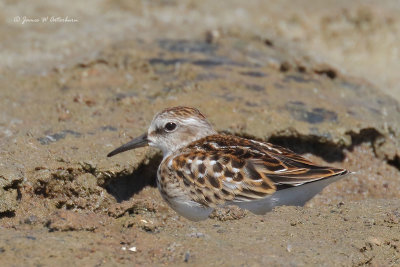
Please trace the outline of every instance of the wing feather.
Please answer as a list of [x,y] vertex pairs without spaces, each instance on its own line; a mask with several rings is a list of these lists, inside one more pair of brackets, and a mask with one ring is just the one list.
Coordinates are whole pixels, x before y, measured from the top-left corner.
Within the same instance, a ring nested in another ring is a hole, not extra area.
[[190,192],[194,200],[207,206],[214,207],[229,201],[240,202],[261,199],[273,194],[278,190],[340,175],[348,173],[343,169],[319,166],[287,149],[274,145],[246,139],[234,136],[228,136],[215,135],[198,140],[182,150],[180,154],[173,158],[173,163],[169,170],[177,172],[182,181],[182,185]]

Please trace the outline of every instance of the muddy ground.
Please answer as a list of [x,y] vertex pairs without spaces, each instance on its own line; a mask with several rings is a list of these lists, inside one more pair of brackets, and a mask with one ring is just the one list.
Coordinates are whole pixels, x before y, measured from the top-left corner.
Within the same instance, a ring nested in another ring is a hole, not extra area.
[[[258,1],[216,3],[212,1],[121,1],[70,1],[68,5],[62,1],[26,3],[0,2],[0,59],[0,258],[2,266],[66,266],[72,264],[83,266],[149,265],[296,266],[400,266],[400,135],[399,38],[400,20],[397,15],[400,7],[397,1],[277,1],[270,3]],[[154,114],[163,108],[176,105],[187,105],[199,108],[219,131],[268,141],[288,147],[316,162],[346,168],[354,173],[328,187],[303,207],[280,207],[262,217],[234,208],[219,209],[206,221],[195,223],[180,217],[163,202],[155,186],[155,173],[162,156],[155,149],[145,148],[106,159],[106,154],[114,148],[145,131]]]

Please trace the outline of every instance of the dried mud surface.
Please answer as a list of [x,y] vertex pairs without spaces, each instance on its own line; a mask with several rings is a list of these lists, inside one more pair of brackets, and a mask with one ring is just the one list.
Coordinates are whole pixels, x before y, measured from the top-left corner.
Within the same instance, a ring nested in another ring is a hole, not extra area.
[[[123,1],[77,2],[67,6],[61,1],[38,1],[34,4],[1,3],[0,18],[7,23],[1,27],[0,102],[0,257],[3,266],[66,266],[72,263],[81,266],[148,265],[297,266],[400,266],[400,112],[396,46],[400,21],[394,14],[400,7],[396,1],[373,2],[315,1],[315,5],[283,1],[269,5],[261,1],[231,3],[160,1]],[[218,210],[207,221],[196,223],[181,218],[163,202],[155,186],[155,173],[162,156],[155,149],[145,148],[109,158],[105,156],[112,149],[145,131],[154,114],[163,108],[176,105],[187,105],[199,108],[219,131],[268,141],[288,147],[316,162],[346,168],[355,172],[327,188],[303,207],[280,207],[261,217],[233,207]],[[53,15],[77,18],[77,23],[16,23],[15,16],[40,17]]]

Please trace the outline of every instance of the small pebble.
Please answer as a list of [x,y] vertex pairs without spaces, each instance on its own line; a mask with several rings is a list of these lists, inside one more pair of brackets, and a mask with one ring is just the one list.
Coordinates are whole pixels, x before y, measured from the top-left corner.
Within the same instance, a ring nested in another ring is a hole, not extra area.
[[26,238],[32,240],[36,240],[36,237],[32,236],[28,236],[30,235],[26,236]]
[[376,237],[375,237],[372,236],[368,238],[367,241],[372,244],[379,246],[383,244],[383,241],[380,239]]
[[24,220],[25,225],[26,224],[27,224],[31,225],[37,222],[38,220],[38,218],[34,215],[32,215],[28,217]]
[[190,237],[195,237],[200,238],[201,237],[205,237],[205,234],[204,234],[200,232],[194,232],[188,235]]
[[185,253],[184,262],[188,262],[189,260],[190,254],[188,251]]

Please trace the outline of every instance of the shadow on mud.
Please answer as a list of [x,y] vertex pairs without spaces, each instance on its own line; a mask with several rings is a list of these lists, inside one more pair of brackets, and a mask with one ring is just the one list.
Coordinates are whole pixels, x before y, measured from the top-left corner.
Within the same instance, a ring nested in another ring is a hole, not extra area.
[[328,142],[324,143],[312,138],[307,139],[303,138],[295,137],[290,137],[275,136],[268,139],[269,142],[273,144],[281,146],[289,149],[301,155],[306,153],[310,153],[320,157],[324,159],[325,161],[330,163],[335,162],[341,162],[345,159],[345,155],[342,147],[336,145]]
[[[376,142],[384,137],[380,132],[373,128],[366,128],[361,130],[358,133],[352,132],[345,133],[351,136],[351,145],[349,146],[338,145],[334,143],[330,142],[322,141],[317,137],[313,136],[271,136],[268,141],[268,142],[288,148],[293,151],[299,154],[311,153],[322,158],[326,161],[330,163],[335,162],[342,162],[345,158],[344,149],[348,149],[349,151],[353,151],[354,147],[358,146],[363,143],[368,143],[374,147]],[[395,159],[393,164],[395,166]]]
[[130,199],[134,195],[140,192],[144,187],[149,186],[156,187],[156,183],[157,169],[162,159],[162,155],[158,155],[151,158],[147,164],[143,163],[135,170],[131,174],[118,176],[107,184],[105,187],[106,191],[110,194],[115,198],[117,202],[121,202]]

